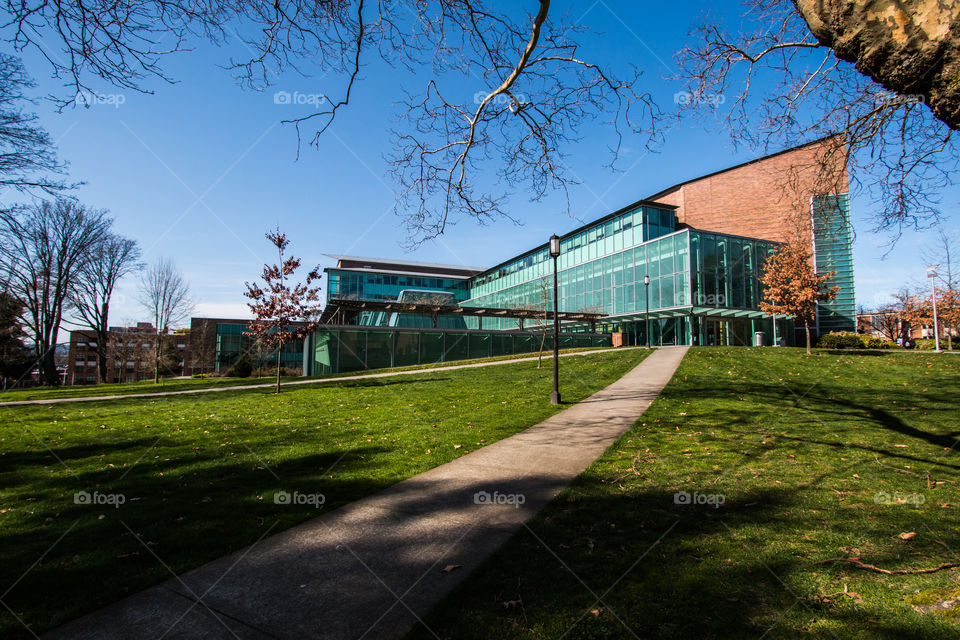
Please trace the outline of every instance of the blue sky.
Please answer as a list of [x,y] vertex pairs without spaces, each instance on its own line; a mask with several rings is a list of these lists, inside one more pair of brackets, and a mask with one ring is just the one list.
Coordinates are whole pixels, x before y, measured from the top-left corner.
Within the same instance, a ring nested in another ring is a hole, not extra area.
[[[396,119],[395,99],[402,88],[419,90],[425,77],[374,63],[367,67],[348,110],[343,111],[316,148],[304,147],[297,161],[295,131],[279,120],[309,113],[309,106],[274,104],[274,91],[337,94],[339,78],[306,78],[290,73],[275,78],[275,86],[261,92],[241,89],[222,65],[243,50],[204,46],[166,60],[165,67],[178,83],[149,82],[153,96],[102,86],[107,103],[58,112],[44,101],[35,108],[70,167],[70,178],[86,182],[75,193],[85,204],[111,210],[117,231],[139,241],[149,262],[163,256],[172,258],[187,277],[197,304],[195,316],[247,317],[243,282],[257,278],[263,262],[273,260],[262,234],[277,224],[291,236],[293,252],[308,264],[333,265],[325,252],[483,266],[492,265],[565,231],[675,183],[753,158],[760,152],[733,149],[722,130],[707,131],[701,122],[683,121],[667,131],[658,153],[648,153],[639,139],[627,138],[617,174],[607,169],[601,130],[584,129],[584,142],[569,149],[568,167],[584,183],[571,189],[574,217],[563,214],[559,195],[533,204],[521,191],[511,200],[511,210],[522,226],[503,220],[483,226],[464,219],[440,238],[407,253],[400,245],[405,233],[393,209],[397,188],[388,175],[384,156],[391,151],[388,130]],[[667,78],[674,72],[674,54],[684,43],[691,25],[707,8],[733,22],[743,10],[738,2],[642,3],[610,1],[576,5],[571,15],[601,33],[585,39],[581,55],[622,70],[632,63],[644,72],[644,84],[665,111],[674,109],[673,95],[683,88]],[[871,234],[864,201],[853,200],[857,302],[873,307],[905,282],[923,278],[919,249],[933,240],[933,233],[907,232],[885,259],[887,236]],[[128,278],[117,291],[111,325],[145,319],[136,301],[136,278]],[[38,83],[37,95],[63,91],[37,56],[26,55],[25,64]],[[470,78],[443,81],[468,96],[483,88]],[[948,222],[955,212],[960,193],[955,188],[942,194]]]

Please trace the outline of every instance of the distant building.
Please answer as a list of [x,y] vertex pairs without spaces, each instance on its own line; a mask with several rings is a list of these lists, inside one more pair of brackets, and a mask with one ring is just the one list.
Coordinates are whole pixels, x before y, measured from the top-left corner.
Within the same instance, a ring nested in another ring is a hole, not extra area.
[[[899,318],[899,314],[895,312],[873,312],[857,314],[857,333],[887,340],[895,340],[900,337],[908,337],[912,340],[925,339],[933,339],[935,334],[935,326],[926,324],[912,325],[908,322]],[[949,333],[956,338],[960,333],[955,329],[948,329],[941,324],[940,329],[941,339],[946,339]]]
[[[162,337],[168,348],[178,355],[174,369],[176,375],[227,374],[231,366],[243,355],[247,357],[255,369],[276,367],[276,350],[263,348],[250,336],[245,335],[249,320],[216,318],[191,318],[190,327],[177,330]],[[109,382],[116,383],[152,380],[154,376],[154,347],[156,339],[156,330],[151,323],[142,322],[133,327],[111,327],[109,332],[107,377]],[[65,384],[94,384],[98,381],[96,332],[88,330],[71,331]],[[284,345],[281,355],[281,366],[294,373],[300,372],[303,361],[303,340],[296,340]]]
[[[214,373],[226,374],[231,366],[243,355],[247,357],[255,369],[276,367],[277,354],[275,349],[268,349],[258,344],[252,336],[246,335],[249,319],[200,318],[191,318],[190,335],[190,348],[185,358],[185,375],[194,375]],[[295,340],[284,345],[281,354],[281,365],[289,371],[300,371],[303,361],[303,340]]]
[[[154,379],[154,351],[157,337],[155,328],[150,322],[140,322],[135,327],[109,327],[106,356],[107,362],[107,381],[113,383],[132,382]],[[96,384],[98,380],[97,332],[89,330],[71,331],[65,384],[77,385]],[[175,367],[177,375],[183,371],[185,354],[189,351],[189,333],[173,333],[161,337],[180,355]]]

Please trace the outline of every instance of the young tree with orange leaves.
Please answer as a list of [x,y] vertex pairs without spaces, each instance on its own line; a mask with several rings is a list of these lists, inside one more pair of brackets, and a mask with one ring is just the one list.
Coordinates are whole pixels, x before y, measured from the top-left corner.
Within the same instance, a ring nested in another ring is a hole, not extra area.
[[315,329],[317,323],[314,319],[321,311],[319,300],[320,287],[310,287],[312,283],[320,278],[318,266],[309,272],[304,283],[290,281],[301,264],[301,260],[293,256],[286,257],[285,252],[289,244],[287,237],[278,229],[264,236],[277,248],[279,261],[277,265],[264,265],[262,277],[264,285],[245,283],[247,290],[244,295],[253,301],[248,304],[255,317],[245,333],[277,350],[276,393],[280,392],[281,357],[283,345],[287,342],[303,338]]
[[810,249],[799,241],[794,241],[779,246],[774,253],[764,264],[760,281],[764,288],[765,301],[760,302],[760,309],[767,314],[781,314],[793,316],[795,320],[803,322],[806,334],[806,352],[811,354],[810,324],[815,320],[818,303],[834,299],[840,287],[827,285],[836,273],[832,271],[822,274],[816,273],[812,264]]

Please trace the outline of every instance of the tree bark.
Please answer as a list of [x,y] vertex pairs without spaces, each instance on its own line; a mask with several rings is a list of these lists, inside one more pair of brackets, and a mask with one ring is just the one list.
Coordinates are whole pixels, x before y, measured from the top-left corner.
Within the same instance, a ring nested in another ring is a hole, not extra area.
[[921,96],[936,117],[956,131],[960,127],[960,3],[940,0],[874,0],[870,2],[859,0],[792,0],[818,42],[831,47],[839,59],[854,63],[858,70],[891,91],[903,96]]
[[55,354],[56,344],[54,343],[42,353],[40,360],[40,366],[41,380],[42,384],[53,386],[59,386],[60,382],[60,378],[57,372]]
[[277,352],[277,357],[276,380],[276,393],[280,394],[280,383],[281,357],[283,342],[282,344],[282,340],[279,344]]
[[160,332],[159,328],[156,335],[156,339],[154,347],[154,362],[155,376],[154,383],[157,384],[159,383],[159,375],[160,353]]
[[811,336],[809,322],[805,320],[806,346],[806,351],[807,355],[812,353],[811,348]]
[[97,350],[99,382],[102,384],[108,382],[107,377],[107,362],[108,320],[109,306],[107,302],[103,302],[101,306],[101,321],[96,331],[97,339]]

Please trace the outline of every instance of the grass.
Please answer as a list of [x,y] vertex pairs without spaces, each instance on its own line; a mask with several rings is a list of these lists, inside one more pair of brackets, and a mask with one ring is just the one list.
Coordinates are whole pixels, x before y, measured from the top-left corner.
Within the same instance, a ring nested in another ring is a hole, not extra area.
[[[411,638],[585,639],[590,638],[960,638],[958,569],[919,575],[884,575],[842,563],[816,563],[832,558],[854,558],[885,569],[923,569],[960,561],[960,462],[957,451],[960,359],[950,356],[840,353],[805,355],[798,349],[692,348],[666,389],[635,425],[542,512],[435,608]],[[953,599],[954,608],[937,612],[934,604]],[[691,496],[690,504],[677,504],[678,491]]]
[[[250,386],[275,383],[275,376],[242,378],[230,377],[188,378],[162,378],[158,384],[151,381],[120,383],[15,389],[0,392],[0,405],[4,402],[103,396],[170,392],[229,386]],[[340,377],[401,371],[422,370],[455,365],[502,361],[506,361],[537,356],[537,352],[464,360],[381,369],[366,370],[307,377],[295,376],[281,376],[282,383],[307,379],[327,379]],[[583,348],[561,349],[562,354],[601,350],[605,348]],[[545,358],[553,355],[551,351],[543,353]]]
[[[560,410],[549,403],[552,367],[537,369],[534,361],[492,367],[420,373],[407,376],[288,388],[279,396],[264,388],[208,394],[4,408],[0,443],[0,599],[37,634],[101,606],[252,543],[264,534],[277,532],[513,434]],[[563,360],[564,398],[571,403],[615,381],[647,355],[646,350],[625,350]],[[274,494],[279,490],[325,496],[324,506],[274,504]],[[0,609],[0,638],[31,636],[6,608]],[[77,492],[92,494],[121,504],[77,504]]]

